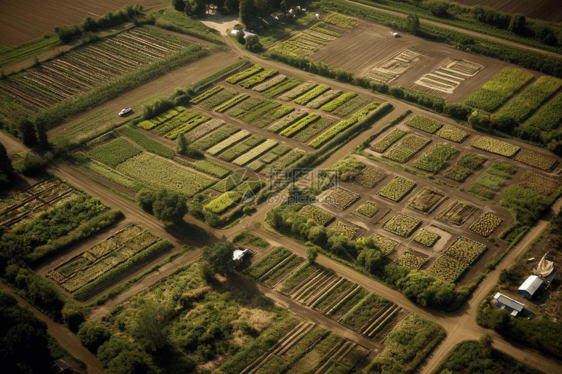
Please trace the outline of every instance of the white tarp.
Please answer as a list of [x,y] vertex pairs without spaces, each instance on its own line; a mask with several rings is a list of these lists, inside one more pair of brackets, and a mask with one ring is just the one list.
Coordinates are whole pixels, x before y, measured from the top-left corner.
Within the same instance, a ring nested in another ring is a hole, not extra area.
[[554,265],[553,262],[546,260],[547,252],[533,270],[533,274],[538,276],[545,277],[546,277],[551,274],[554,269]]
[[[241,31],[242,32],[244,33],[244,39],[245,39],[249,36],[251,36],[256,35],[256,34],[245,31]],[[240,30],[233,30],[232,29],[231,34],[236,35],[237,35]]]

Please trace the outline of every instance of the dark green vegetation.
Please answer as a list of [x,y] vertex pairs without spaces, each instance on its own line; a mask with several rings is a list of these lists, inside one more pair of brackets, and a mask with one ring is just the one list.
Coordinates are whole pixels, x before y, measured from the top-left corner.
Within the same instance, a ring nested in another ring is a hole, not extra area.
[[504,354],[500,351],[494,349],[489,345],[491,337],[484,335],[479,342],[475,341],[464,341],[455,346],[451,352],[440,365],[435,372],[442,374],[457,374],[461,373],[465,374],[490,373],[521,374],[540,374],[542,373],[525,365],[511,357]]
[[[47,331],[47,324],[34,316],[30,310],[19,306],[15,297],[3,290],[0,293],[0,333],[0,363],[4,372],[9,373],[37,373],[44,372],[49,367],[52,360],[60,358],[63,354],[68,354]],[[29,358],[29,352],[33,352],[33,359]]]
[[163,189],[156,191],[144,189],[138,192],[136,198],[140,207],[149,212],[153,213],[156,218],[164,222],[171,223],[177,223],[182,222],[185,214],[187,214],[187,199],[185,196]]
[[410,314],[405,318],[397,329],[388,336],[384,343],[385,347],[383,351],[376,357],[376,359],[363,370],[363,374],[374,374],[378,373],[383,374],[413,373],[426,356],[445,338],[446,332],[436,324],[422,318],[416,314]]
[[269,243],[265,240],[259,237],[252,234],[248,231],[244,230],[246,231],[241,231],[234,237],[232,241],[236,244],[240,244],[251,245],[258,248],[265,248],[269,246]]
[[[445,311],[455,310],[462,304],[483,278],[479,276],[469,284],[456,289],[454,284],[436,279],[421,272],[411,270],[398,265],[386,258],[370,238],[361,238],[356,241],[352,241],[332,230],[328,230],[314,221],[298,214],[303,205],[295,204],[293,205],[282,205],[268,211],[266,222],[277,231],[303,242],[307,241],[318,248],[320,252],[346,262],[355,269],[363,273],[368,269],[368,274],[399,290],[410,299],[422,305]],[[351,263],[349,255],[358,261],[366,268],[360,268]]]
[[[537,316],[530,320],[524,317],[514,318],[504,310],[490,307],[488,305],[492,299],[494,293],[498,291],[497,286],[482,302],[478,310],[476,318],[477,323],[485,327],[492,328],[505,337],[524,345],[537,349],[546,354],[560,359],[562,355],[562,325],[558,322],[551,320],[545,313],[541,317]],[[527,265],[529,253],[538,248],[542,251],[536,254],[538,255],[547,251],[558,252],[562,247],[560,236],[562,232],[562,215],[560,211],[552,220],[539,239],[517,258],[514,265],[507,270],[503,270],[499,277],[498,287],[516,290],[531,272]]]

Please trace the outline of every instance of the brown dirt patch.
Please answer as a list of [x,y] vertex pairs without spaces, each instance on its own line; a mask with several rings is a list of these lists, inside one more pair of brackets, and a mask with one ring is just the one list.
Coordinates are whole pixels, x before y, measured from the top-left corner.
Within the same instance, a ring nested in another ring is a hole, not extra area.
[[466,6],[473,6],[477,5],[482,6],[486,6],[499,11],[512,14],[522,14],[531,18],[541,19],[553,22],[562,22],[562,9],[560,6],[559,0],[535,0],[531,2],[527,0],[456,0],[453,2]]

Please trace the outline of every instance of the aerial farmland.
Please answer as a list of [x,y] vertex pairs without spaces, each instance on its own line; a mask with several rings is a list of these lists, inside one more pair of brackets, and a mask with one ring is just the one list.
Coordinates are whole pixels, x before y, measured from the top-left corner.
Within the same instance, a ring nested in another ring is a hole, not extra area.
[[[0,337],[10,342],[0,360],[8,372],[45,372],[52,366],[78,373],[191,373],[212,374],[554,373],[562,371],[560,251],[562,172],[562,28],[557,22],[561,7],[548,1],[526,4],[499,2],[403,2],[358,0],[198,2],[175,0],[170,3],[105,1],[98,4],[1,4],[0,21],[0,279],[1,317],[7,324]],[[32,341],[35,359],[24,355]]]

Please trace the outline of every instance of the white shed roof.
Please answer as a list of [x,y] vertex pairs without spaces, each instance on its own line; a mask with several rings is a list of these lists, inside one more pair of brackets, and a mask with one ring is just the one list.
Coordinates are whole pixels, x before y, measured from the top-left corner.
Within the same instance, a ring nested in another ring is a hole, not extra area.
[[[244,33],[244,38],[248,37],[246,36],[251,36],[256,35],[256,34],[246,31],[240,31]],[[236,35],[237,35],[239,31],[240,32],[239,30],[233,30],[232,29],[231,34]]]
[[518,290],[521,291],[525,291],[532,295],[536,292],[536,291],[543,283],[543,282],[539,277],[535,275],[530,275],[525,281],[519,288]]
[[521,303],[504,295],[500,293],[497,293],[494,297],[497,301],[519,312],[521,312],[524,308],[524,304]]
[[236,261],[241,260],[244,256],[249,250],[250,249],[238,250],[238,249],[234,251],[233,256],[233,260]]

